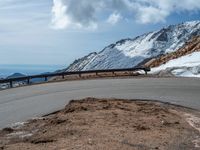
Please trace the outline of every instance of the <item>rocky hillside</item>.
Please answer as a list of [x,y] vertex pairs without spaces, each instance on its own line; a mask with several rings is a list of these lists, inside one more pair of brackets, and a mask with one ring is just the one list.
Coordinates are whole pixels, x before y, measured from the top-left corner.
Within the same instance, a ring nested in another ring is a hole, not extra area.
[[192,39],[187,42],[186,43],[185,45],[176,51],[171,53],[166,54],[159,57],[153,58],[152,59],[145,63],[145,66],[153,68],[153,67],[157,67],[161,65],[165,64],[171,60],[177,59],[183,56],[191,54],[194,52],[196,52],[200,51],[200,36],[196,36],[198,37],[193,37]]
[[151,73],[156,74],[162,76],[173,76],[192,77],[200,77],[200,36],[195,36],[197,37],[194,37],[190,40],[182,47],[176,51],[168,54],[162,55],[159,57],[150,59],[150,60],[145,63],[145,66],[151,67],[152,69]]
[[[175,52],[185,45],[187,42],[189,40],[196,36],[200,36],[200,21],[194,21],[190,22],[186,22],[181,24],[175,25],[171,25],[158,31],[148,33],[137,37],[132,39],[124,39],[117,42],[106,47],[101,51],[97,53],[95,52],[88,55],[84,57],[74,61],[65,71],[87,70],[98,69],[124,68],[133,67],[144,64],[144,62],[153,58],[159,57],[163,55],[169,57],[168,53],[169,54]],[[179,57],[178,55],[175,57]],[[170,59],[172,59],[171,57],[170,55]]]

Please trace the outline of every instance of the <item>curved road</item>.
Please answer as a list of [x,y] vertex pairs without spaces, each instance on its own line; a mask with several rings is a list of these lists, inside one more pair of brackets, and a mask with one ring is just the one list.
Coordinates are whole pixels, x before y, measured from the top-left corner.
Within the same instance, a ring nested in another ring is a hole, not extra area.
[[200,110],[200,79],[188,78],[142,78],[140,79],[105,79],[93,80],[73,81],[52,83],[29,86],[0,91],[0,128],[2,128],[13,123],[20,121],[24,121],[28,119],[46,114],[60,109],[64,107],[71,99],[78,99],[88,97],[118,98],[141,99],[158,100],[177,104],[198,109]]

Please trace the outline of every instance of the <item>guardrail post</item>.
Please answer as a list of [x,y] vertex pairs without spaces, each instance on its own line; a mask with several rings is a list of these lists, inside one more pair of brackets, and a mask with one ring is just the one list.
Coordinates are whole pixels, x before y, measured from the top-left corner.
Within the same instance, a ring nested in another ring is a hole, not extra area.
[[47,76],[45,76],[45,82],[49,81],[48,80]]
[[13,88],[13,83],[14,82],[10,81],[10,88]]
[[29,86],[30,82],[30,78],[27,78],[27,83]]
[[80,79],[81,78],[81,74],[79,74]]
[[62,79],[66,78],[65,77],[65,75],[62,75]]
[[146,76],[148,72],[151,71],[151,68],[147,67],[145,68],[144,69]]

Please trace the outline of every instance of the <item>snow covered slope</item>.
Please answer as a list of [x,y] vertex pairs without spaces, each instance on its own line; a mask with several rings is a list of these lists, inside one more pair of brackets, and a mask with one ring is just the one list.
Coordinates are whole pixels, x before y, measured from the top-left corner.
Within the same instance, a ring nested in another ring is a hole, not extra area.
[[200,21],[191,21],[193,22],[188,22],[176,25],[172,25],[157,31],[145,34],[132,39],[125,39],[117,42],[108,46],[101,51],[97,53],[92,53],[88,55],[73,62],[66,70],[67,71],[85,70],[100,69],[123,68],[133,67],[138,65],[140,63],[149,58],[155,57],[160,55],[169,53],[177,50],[185,44],[187,40],[193,36],[200,35]]
[[90,54],[84,57],[74,61],[73,64],[71,64],[69,69],[66,70],[75,71],[79,71],[84,70],[85,65],[86,66],[96,57],[97,53],[95,51],[94,53],[90,53]]
[[155,68],[153,68],[151,72],[156,74],[164,70],[166,74],[167,73],[171,73],[171,74],[176,76],[191,77],[200,77],[200,52],[192,52],[194,53],[184,56],[183,56],[179,58],[171,60],[168,62],[167,63]]

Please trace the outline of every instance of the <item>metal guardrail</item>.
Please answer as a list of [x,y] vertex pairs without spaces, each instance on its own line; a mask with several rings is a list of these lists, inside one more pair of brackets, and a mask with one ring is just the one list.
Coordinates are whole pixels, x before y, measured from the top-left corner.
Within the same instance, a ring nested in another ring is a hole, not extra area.
[[30,84],[31,79],[42,78],[44,78],[44,81],[47,82],[49,77],[62,76],[63,80],[65,76],[70,75],[79,75],[81,77],[82,74],[85,74],[96,73],[97,76],[99,72],[100,73],[106,73],[110,72],[114,73],[117,72],[130,71],[128,72],[133,71],[137,71],[141,70],[145,71],[145,75],[146,74],[152,69],[145,67],[138,67],[136,68],[132,68],[118,69],[114,69],[100,70],[96,70],[80,71],[67,72],[55,73],[51,73],[45,74],[35,75],[20,77],[15,78],[3,79],[0,80],[0,84],[5,83],[9,83],[11,88],[13,87],[13,82],[26,81],[28,85],[29,84]]

